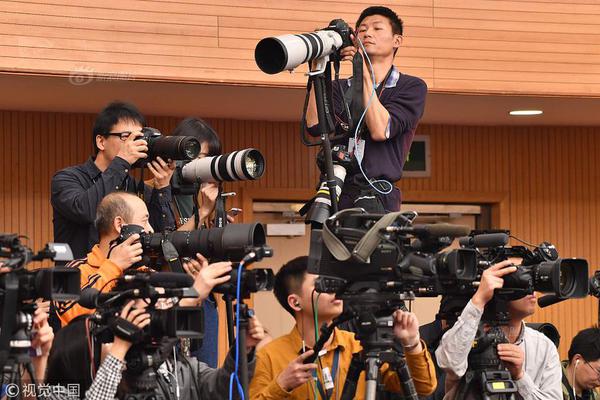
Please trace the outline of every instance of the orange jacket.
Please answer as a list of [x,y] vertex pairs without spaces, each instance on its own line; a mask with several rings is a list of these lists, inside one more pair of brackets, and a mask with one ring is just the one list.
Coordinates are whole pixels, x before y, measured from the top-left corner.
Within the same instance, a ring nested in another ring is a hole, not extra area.
[[[82,290],[89,288],[94,288],[103,292],[109,292],[116,284],[115,280],[123,275],[123,271],[103,254],[98,245],[95,245],[85,259],[74,260],[67,265],[67,268],[78,268],[81,273],[81,280],[80,285]],[[76,302],[73,301],[69,302],[54,302],[58,316],[61,321],[62,326],[66,325],[72,320],[80,315],[93,313],[95,311],[81,306]]]

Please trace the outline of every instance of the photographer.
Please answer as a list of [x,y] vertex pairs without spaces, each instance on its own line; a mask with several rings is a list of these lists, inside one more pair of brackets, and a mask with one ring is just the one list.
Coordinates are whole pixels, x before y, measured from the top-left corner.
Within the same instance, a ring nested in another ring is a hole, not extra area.
[[[392,185],[401,178],[403,166],[408,154],[418,123],[423,114],[427,87],[423,80],[399,72],[393,64],[394,57],[402,42],[403,23],[396,13],[387,7],[373,6],[364,10],[359,17],[356,24],[357,35],[363,45],[370,60],[370,66],[364,56],[362,48],[355,38],[355,45],[341,49],[342,60],[352,60],[357,51],[363,55],[363,76],[334,81],[332,86],[335,124],[336,133],[347,136],[338,144],[347,144],[361,163],[365,174],[369,179],[386,180]],[[376,204],[369,207],[372,212],[397,211],[400,207],[401,198],[399,189],[392,186],[390,194],[382,194],[371,188],[357,165],[353,170],[347,172],[339,202],[339,209],[353,208],[358,198],[375,196]],[[346,96],[355,90],[351,85],[362,84],[362,97],[354,100],[361,102],[360,107],[365,108],[369,104],[362,124],[366,129],[365,134],[354,144],[354,132],[349,132],[348,111],[343,109],[342,96]],[[318,122],[314,92],[310,97],[306,120],[309,131],[313,132]],[[374,74],[376,82],[374,86],[372,74]],[[375,93],[371,99],[374,88]]]
[[[149,219],[148,211],[144,202],[134,194],[123,192],[113,192],[105,197],[100,203],[97,211],[96,224],[100,237],[100,241],[92,250],[85,259],[75,260],[68,264],[69,268],[78,268],[81,272],[81,289],[94,288],[103,292],[110,291],[114,286],[114,281],[123,275],[123,272],[142,259],[142,246],[138,240],[140,235],[134,234],[119,245],[113,244],[119,235],[123,225],[132,224],[142,226],[146,232],[153,232]],[[201,269],[198,262],[192,260],[183,267],[189,272],[198,271],[194,286],[202,296],[207,296],[211,288],[207,292],[206,281],[216,279],[218,283],[222,283],[230,279],[230,275],[222,276],[231,270],[231,263],[224,262],[208,265]],[[90,310],[81,306],[76,301],[67,303],[55,303],[57,312],[63,326],[67,324],[77,316],[89,313]]]
[[[51,186],[51,201],[53,209],[54,242],[69,243],[75,258],[83,258],[98,241],[98,233],[94,225],[97,205],[109,193],[120,190],[134,193],[140,189],[138,183],[129,174],[133,164],[140,159],[147,158],[148,147],[145,140],[140,139],[142,128],[145,124],[145,119],[133,105],[120,102],[112,102],[97,115],[93,130],[93,139],[95,154],[83,164],[61,170],[54,175]],[[170,205],[171,196],[169,183],[175,167],[174,162],[167,162],[159,157],[148,164],[148,168],[154,176],[153,189],[143,184],[143,195],[150,212],[150,221],[157,230],[174,229],[175,225]]]
[[[309,349],[316,344],[315,331],[321,324],[330,322],[342,313],[343,303],[331,294],[316,294],[314,288],[316,275],[307,273],[308,257],[298,257],[285,264],[276,275],[274,286],[274,292],[279,302],[295,319],[296,325],[290,333],[273,341],[258,351],[255,376],[250,385],[250,399],[307,399],[312,398],[318,387],[321,399],[328,398],[324,392],[323,371],[328,367],[334,387],[329,398],[338,398],[341,394],[353,353],[361,351],[362,347],[352,333],[335,328],[333,334],[324,347],[326,353],[319,355],[317,363],[302,363],[314,352]],[[398,311],[394,315],[394,334],[404,348],[407,364],[413,378],[417,392],[422,395],[430,394],[436,388],[435,370],[430,356],[424,344],[419,338],[418,321],[413,313]],[[397,375],[385,365],[381,367],[382,381],[388,390],[400,392],[400,383]],[[365,392],[365,374],[361,374],[356,392],[358,400],[362,398]],[[316,297],[316,306],[313,312],[313,303]]]
[[562,362],[562,388],[564,400],[595,400],[600,398],[600,396],[594,389],[600,386],[600,330],[597,326],[580,331],[573,339],[568,354],[568,360]]
[[[196,194],[199,208],[195,207],[193,196],[187,195],[177,195],[173,196],[173,207],[177,217],[176,219],[179,230],[190,230],[199,229],[210,224],[209,218],[213,214],[217,197],[219,193],[218,183],[208,182],[201,183],[200,191]],[[212,127],[200,118],[188,117],[179,123],[173,132],[173,136],[189,136],[197,138],[201,145],[201,149],[198,158],[210,157],[220,155],[222,151],[221,143],[217,134]]]
[[[87,400],[123,398],[135,393],[132,388],[132,376],[126,371],[126,356],[132,346],[131,342],[116,335],[112,344],[102,346],[102,355],[97,351],[91,354],[87,343],[91,342],[98,348],[94,338],[86,332],[87,318],[79,318],[57,334],[56,345],[61,347],[62,351],[54,351],[50,358],[48,383],[53,385],[53,393],[58,388],[63,388],[70,383],[80,384],[81,390]],[[163,341],[163,352],[168,355],[166,361],[156,369],[156,377],[158,388],[157,398],[189,400],[196,399],[221,399],[229,397],[229,376],[234,370],[233,354],[229,354],[222,368],[214,369],[195,359],[187,357],[174,347],[175,341]],[[140,330],[149,325],[151,317],[146,308],[146,303],[140,300],[126,302],[119,317],[127,321]],[[247,350],[251,377],[253,371],[254,363],[253,351],[255,346],[265,335],[262,326],[256,318],[251,318],[248,325]],[[88,377],[93,376],[99,363],[98,359],[104,359],[92,382]],[[53,398],[60,399],[67,399],[66,395]]]
[[[559,357],[554,344],[543,334],[525,326],[523,319],[534,314],[537,300],[533,294],[507,303],[510,319],[508,325],[501,327],[508,341],[497,345],[498,357],[509,371],[517,389],[517,398],[526,400],[541,399],[558,399],[562,397],[560,385],[561,374]],[[447,372],[445,399],[454,399],[468,369],[468,356],[477,333],[486,304],[492,300],[495,290],[503,287],[504,282],[503,277],[516,271],[513,260],[507,260],[489,267],[484,271],[478,288],[452,328],[445,333],[436,352],[436,357],[440,367]],[[467,392],[466,399],[478,398],[474,392]]]

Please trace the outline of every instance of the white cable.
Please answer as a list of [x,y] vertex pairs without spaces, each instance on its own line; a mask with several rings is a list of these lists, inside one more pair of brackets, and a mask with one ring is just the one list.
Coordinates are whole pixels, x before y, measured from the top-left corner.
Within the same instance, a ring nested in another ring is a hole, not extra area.
[[178,371],[177,357],[177,353],[176,346],[173,347],[174,363],[174,371],[175,375],[174,375],[176,383],[176,398],[179,400],[180,398],[180,389],[179,385],[178,374],[177,369]]
[[[362,114],[356,127],[354,136],[355,150],[355,154],[357,153],[358,145],[358,136],[360,127],[365,116],[372,102],[375,92],[376,81],[373,68],[371,61],[361,40],[357,35],[356,37],[366,59],[371,71],[371,75],[373,83],[373,88],[367,104]],[[365,154],[361,154],[360,160],[357,156],[358,165],[363,176],[372,188],[379,193],[383,195],[386,195],[392,192],[393,186],[389,181],[382,179],[371,181],[367,176],[362,167],[362,158]],[[374,185],[379,182],[384,187],[387,185],[390,189],[383,191],[379,189]],[[381,82],[380,85],[385,85],[385,82]]]

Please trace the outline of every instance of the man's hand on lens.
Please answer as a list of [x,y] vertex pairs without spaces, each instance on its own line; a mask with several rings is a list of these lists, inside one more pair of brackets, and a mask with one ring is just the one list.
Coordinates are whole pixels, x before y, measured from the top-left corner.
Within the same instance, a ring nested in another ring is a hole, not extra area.
[[136,139],[144,135],[140,131],[132,132],[122,145],[119,152],[118,152],[117,156],[125,160],[132,165],[139,159],[147,157],[148,146],[146,141],[142,139]]
[[199,253],[196,253],[197,259],[189,259],[183,263],[183,267],[186,272],[194,278],[194,284],[193,286],[199,294],[198,298],[200,302],[205,300],[209,295],[213,288],[218,285],[226,282],[230,280],[232,276],[228,273],[232,270],[232,262],[220,262],[209,264],[207,259]]
[[165,188],[170,185],[170,181],[173,174],[175,170],[176,166],[175,162],[172,160],[168,160],[168,163],[158,156],[155,160],[147,164],[148,169],[150,170],[154,177],[154,188],[159,189]]
[[518,345],[506,343],[497,345],[498,355],[500,359],[504,364],[509,371],[511,376],[514,380],[518,380],[522,378],[524,373],[523,369],[524,359],[524,352]]
[[[137,328],[142,329],[150,323],[150,314],[146,312],[146,304],[140,300],[137,301],[131,300],[124,306],[120,314],[120,318],[124,319],[137,327]],[[110,350],[110,354],[122,361],[127,353],[132,344],[128,341],[121,338],[115,335],[114,341]]]
[[403,347],[405,347],[406,351],[410,353],[417,353],[423,350],[420,342],[419,325],[418,319],[414,313],[400,310],[396,310],[393,315],[394,321],[394,335],[401,343]]
[[304,360],[314,353],[314,350],[309,350],[290,362],[286,368],[277,376],[276,381],[283,390],[289,392],[313,379],[312,375],[314,370],[317,368],[317,364],[313,363],[304,364]]
[[495,264],[485,270],[482,275],[479,286],[471,301],[475,306],[481,310],[483,310],[485,306],[493,297],[495,290],[503,287],[504,281],[502,277],[516,271],[518,269],[513,264],[513,260],[506,260],[496,264]]
[[138,241],[141,235],[137,234],[133,234],[122,243],[114,247],[110,253],[109,259],[123,271],[129,268],[134,264],[142,260],[142,255],[143,253],[142,244]]

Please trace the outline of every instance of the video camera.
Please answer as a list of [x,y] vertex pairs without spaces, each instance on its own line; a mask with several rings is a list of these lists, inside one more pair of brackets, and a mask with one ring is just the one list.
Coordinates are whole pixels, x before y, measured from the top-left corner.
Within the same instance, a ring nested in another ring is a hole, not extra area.
[[[125,338],[133,343],[150,343],[165,338],[201,338],[203,334],[201,307],[174,307],[167,309],[158,309],[154,307],[159,299],[180,298],[195,298],[199,294],[192,288],[193,278],[186,274],[166,272],[145,272],[133,271],[119,278],[115,286],[110,292],[102,293],[92,288],[86,289],[82,292],[79,304],[85,308],[96,309],[93,319],[98,326],[96,335],[103,342],[107,343],[113,341],[112,333],[116,331],[125,336],[131,335]],[[142,299],[148,302],[147,312],[151,315],[151,324],[141,332],[136,332],[125,325],[120,325],[123,321],[117,318],[126,302],[136,299]]]
[[[497,231],[493,240],[476,231],[472,235],[469,227],[446,224],[418,225],[412,223],[411,213],[367,214],[361,209],[351,209],[342,211],[327,220],[323,228],[320,254],[313,253],[310,258],[309,272],[321,275],[327,284],[320,285],[321,290],[341,294],[351,289],[353,282],[375,282],[380,291],[404,293],[419,297],[445,295],[470,296],[475,292],[483,270],[492,265],[512,257],[522,258],[523,262],[515,272],[504,277],[504,287],[497,293],[508,299],[517,299],[535,291],[550,293],[562,299],[586,297],[588,291],[587,262],[582,259],[560,259],[554,246],[545,242],[531,250],[523,246],[507,246],[509,232],[502,231],[506,238],[505,242],[497,243]],[[445,252],[440,251],[452,243],[454,238],[468,236],[460,241],[464,247]],[[482,250],[483,244],[490,247]]]
[[42,250],[36,254],[21,242],[21,237],[15,234],[9,234],[1,233],[0,238],[0,266],[9,268],[9,271],[0,275],[0,367],[6,372],[13,374],[20,372],[16,366],[29,363],[29,351],[33,326],[33,314],[36,308],[34,301],[39,298],[59,301],[78,300],[80,293],[80,273],[79,269],[57,268],[47,268],[31,271],[25,268],[30,262],[48,259],[59,261],[70,261],[73,257],[70,247],[66,244],[50,243]]
[[536,291],[549,294],[558,299],[579,298],[586,297],[588,293],[588,262],[583,259],[571,258],[561,259],[554,245],[548,242],[543,242],[536,246],[507,246],[511,231],[505,230],[501,231],[474,231],[468,237],[461,239],[461,245],[465,248],[479,248],[478,253],[481,266],[489,266],[511,258],[521,258],[522,261],[515,272],[504,277],[504,286],[495,293],[507,299],[517,299]]

